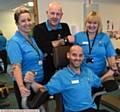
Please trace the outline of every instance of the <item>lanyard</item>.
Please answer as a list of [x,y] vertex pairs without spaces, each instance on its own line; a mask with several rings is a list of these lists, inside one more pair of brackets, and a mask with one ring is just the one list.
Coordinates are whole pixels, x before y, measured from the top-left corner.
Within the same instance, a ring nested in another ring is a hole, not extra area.
[[40,59],[40,54],[38,49],[37,46],[33,45],[29,40],[25,38],[27,41],[34,49],[37,53]]
[[92,49],[94,45],[97,34],[96,32],[94,39],[92,43],[92,47],[90,44],[90,40],[89,37],[88,32],[86,32],[88,41],[89,47],[89,57],[91,55]]

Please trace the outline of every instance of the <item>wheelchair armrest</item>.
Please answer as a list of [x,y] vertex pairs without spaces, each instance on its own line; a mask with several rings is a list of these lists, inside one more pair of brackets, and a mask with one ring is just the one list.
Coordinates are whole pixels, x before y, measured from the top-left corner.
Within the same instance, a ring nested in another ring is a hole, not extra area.
[[104,82],[103,83],[103,87],[104,87],[106,92],[111,92],[116,90],[120,88],[119,87],[116,81],[114,80],[108,80]]
[[[28,98],[27,101],[28,108],[32,109],[39,108],[41,104],[42,106],[43,102],[44,104],[47,99],[48,101],[49,96],[48,91],[47,89],[43,87],[44,88],[38,89],[40,90],[36,93],[35,93],[33,97],[32,96],[31,94]],[[31,97],[32,97],[32,98],[31,99]]]
[[97,92],[93,95],[93,99],[94,101],[96,97],[102,95],[103,95],[109,92],[112,92],[119,89],[119,87],[116,81],[114,80],[108,80],[106,81],[105,81],[102,83],[104,90]]

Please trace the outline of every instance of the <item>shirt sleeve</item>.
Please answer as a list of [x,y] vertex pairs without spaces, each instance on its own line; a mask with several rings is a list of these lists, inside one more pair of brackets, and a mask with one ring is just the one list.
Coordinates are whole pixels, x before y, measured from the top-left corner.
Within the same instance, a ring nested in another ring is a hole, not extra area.
[[45,86],[47,88],[50,95],[55,95],[53,94],[59,93],[63,90],[65,86],[62,79],[60,74],[63,74],[60,72],[61,71],[55,73],[55,74]]
[[105,47],[106,51],[106,57],[116,56],[116,53],[114,47],[110,38],[106,33],[104,36]]
[[91,86],[94,87],[99,88],[102,84],[102,82],[100,78],[93,72],[89,69],[89,76],[88,76],[91,83]]
[[80,45],[81,47],[82,43],[82,42],[85,37],[85,33],[83,32],[79,32],[74,35],[75,39],[74,45],[75,44]]
[[17,64],[17,63],[21,64],[22,60],[22,52],[20,48],[20,47],[17,42],[13,41],[9,41],[7,44],[7,48],[6,46],[8,56],[11,63],[12,64]]

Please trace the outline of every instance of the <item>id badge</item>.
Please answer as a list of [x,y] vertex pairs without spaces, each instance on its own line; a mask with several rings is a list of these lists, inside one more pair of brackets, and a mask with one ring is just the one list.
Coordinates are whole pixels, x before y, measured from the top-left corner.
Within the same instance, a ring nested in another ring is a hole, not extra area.
[[72,80],[71,83],[74,84],[79,84],[79,80]]
[[89,42],[86,41],[82,42],[82,45],[88,45],[88,43]]
[[40,59],[38,62],[39,65],[42,65],[43,63],[42,59],[41,61]]

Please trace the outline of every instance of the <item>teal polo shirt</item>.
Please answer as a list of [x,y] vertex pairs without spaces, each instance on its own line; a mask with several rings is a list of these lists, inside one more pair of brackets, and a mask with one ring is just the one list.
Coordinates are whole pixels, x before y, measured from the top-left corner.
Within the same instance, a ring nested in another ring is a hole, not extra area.
[[91,92],[91,88],[94,87],[99,87],[101,86],[101,82],[100,78],[96,75],[88,68],[82,66],[81,68],[81,72],[80,74],[76,74],[70,67],[65,67],[64,69],[60,70],[57,72],[55,74],[45,86],[47,88],[50,95],[53,95],[57,93],[61,93],[63,98],[63,102],[65,110],[65,112],[79,111],[84,110],[88,108],[96,108],[96,106],[93,100]]
[[[82,48],[84,53],[84,62],[85,66],[89,67],[92,71],[93,70],[94,73],[100,77],[107,71],[107,63],[106,59],[113,56],[116,56],[116,53],[111,41],[109,36],[106,33],[102,32],[98,34],[97,35],[93,46],[92,49],[90,56],[92,59],[93,57],[94,62],[92,63],[86,63],[87,57],[88,59],[89,51],[89,44],[88,39],[86,33],[87,32],[80,32],[76,34],[75,37],[75,44],[79,44]],[[90,45],[91,47],[94,40],[94,38],[92,39],[90,39]]]
[[41,82],[43,79],[43,67],[42,63],[43,59],[43,55],[42,51],[38,48],[36,42],[35,44],[34,38],[30,37],[29,38],[31,39],[33,46],[35,46],[38,50],[39,54],[39,56],[37,52],[30,44],[25,38],[18,30],[13,37],[8,41],[7,46],[7,50],[8,56],[10,60],[10,63],[13,64],[21,64],[22,68],[22,74],[24,79],[24,77],[26,72],[29,71],[35,71],[36,73],[35,79],[37,82]]

